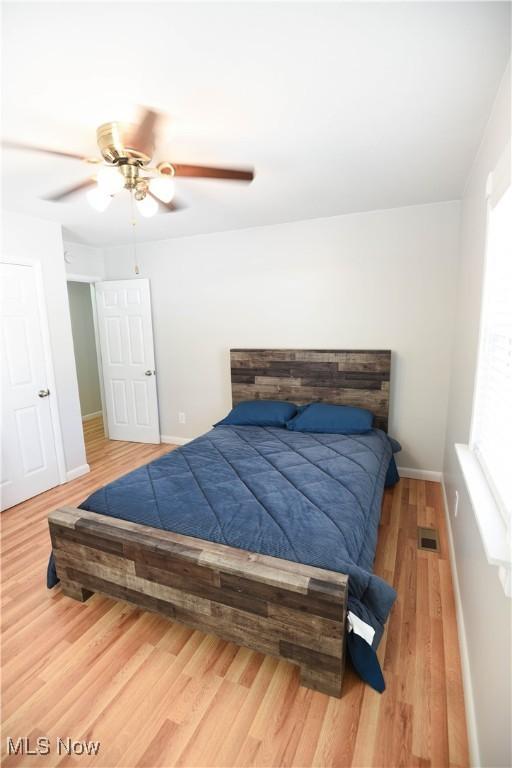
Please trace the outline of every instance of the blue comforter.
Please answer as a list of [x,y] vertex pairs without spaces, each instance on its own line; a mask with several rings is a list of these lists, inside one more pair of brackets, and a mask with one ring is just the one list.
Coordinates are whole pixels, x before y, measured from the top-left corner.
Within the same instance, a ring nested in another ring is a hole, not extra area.
[[83,509],[244,549],[349,574],[349,609],[375,629],[374,648],[378,645],[387,617],[396,595],[392,587],[372,572],[384,485],[392,457],[390,441],[384,432],[377,430],[362,435],[310,434],[275,428],[243,426],[218,426],[206,434],[96,491],[81,505]]

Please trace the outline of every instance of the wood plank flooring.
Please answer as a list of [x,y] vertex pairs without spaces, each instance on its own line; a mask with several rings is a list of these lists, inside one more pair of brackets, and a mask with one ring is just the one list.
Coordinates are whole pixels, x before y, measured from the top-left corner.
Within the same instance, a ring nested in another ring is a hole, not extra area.
[[[169,447],[105,441],[100,419],[84,424],[90,473],[9,510],[2,515],[2,766],[93,766],[98,768],[180,766],[298,766],[421,767],[467,766],[468,756],[455,610],[440,485],[406,479],[385,494],[375,571],[395,586],[399,595],[378,652],[388,687],[382,696],[363,685],[348,667],[341,701],[299,686],[297,671],[292,665],[230,644],[97,594],[83,605],[64,597],[58,588],[46,591],[45,571],[50,545],[46,520],[47,512],[63,504],[76,505],[94,489],[168,451]],[[8,738],[30,737],[31,749],[38,737],[50,737],[49,755],[5,755]],[[58,754],[56,738],[101,742],[96,756]],[[417,550],[416,526],[439,527],[441,553]]]

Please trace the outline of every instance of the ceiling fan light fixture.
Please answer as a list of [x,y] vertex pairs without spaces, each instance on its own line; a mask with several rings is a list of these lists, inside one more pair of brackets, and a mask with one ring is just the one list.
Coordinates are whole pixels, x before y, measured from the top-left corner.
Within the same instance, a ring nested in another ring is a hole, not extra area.
[[112,197],[104,192],[99,186],[95,186],[87,192],[86,196],[88,201],[92,208],[99,212],[102,212],[106,210],[112,201]]
[[141,200],[135,200],[138,209],[140,213],[143,217],[147,218],[151,217],[157,213],[158,208],[158,204],[155,199],[147,195]]
[[125,180],[119,169],[115,166],[102,165],[98,170],[97,175],[97,183],[100,190],[107,195],[113,195],[119,192],[124,188]]
[[98,211],[105,211],[114,196],[126,188],[133,200],[139,198],[141,215],[152,216],[159,210],[170,214],[185,207],[174,198],[173,176],[196,179],[214,179],[239,182],[252,182],[255,171],[249,168],[227,168],[178,163],[164,160],[151,167],[157,134],[156,128],[163,115],[152,109],[143,106],[138,122],[133,126],[114,121],[99,126],[95,132],[100,156],[92,157],[73,152],[13,141],[2,140],[1,145],[10,149],[27,150],[47,155],[75,159],[97,164],[97,173],[52,194],[43,196],[42,199],[53,202],[60,202],[80,192],[91,189],[87,197],[91,206]]
[[151,192],[163,202],[168,204],[173,199],[175,192],[175,186],[172,178],[160,176],[150,180],[149,187]]

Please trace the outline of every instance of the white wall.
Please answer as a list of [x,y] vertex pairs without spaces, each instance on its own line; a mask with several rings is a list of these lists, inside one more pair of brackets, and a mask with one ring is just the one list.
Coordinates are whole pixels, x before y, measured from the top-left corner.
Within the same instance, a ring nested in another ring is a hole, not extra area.
[[[511,132],[510,117],[510,69],[507,70],[499,92],[466,188],[461,211],[461,259],[457,282],[457,309],[451,368],[451,376],[444,473],[460,594],[461,620],[458,631],[466,643],[468,663],[465,670],[466,705],[470,716],[475,715],[476,727],[472,741],[473,761],[484,766],[507,766],[512,764],[510,735],[511,711],[511,600],[506,598],[498,578],[498,570],[487,562],[472,508],[454,451],[454,442],[469,442],[474,383],[476,367],[485,246],[486,210],[486,181],[510,139]],[[457,518],[453,514],[455,489],[460,495]]]
[[90,286],[87,282],[68,282],[67,284],[73,341],[82,418],[102,411],[96,345]]
[[102,278],[104,277],[104,261],[102,249],[97,247],[72,242],[68,240],[64,240],[64,248],[66,256],[65,268],[68,275],[83,275]]
[[[141,275],[151,279],[162,434],[186,437],[201,434],[230,409],[229,348],[234,347],[389,348],[393,349],[390,433],[401,441],[404,449],[399,461],[402,466],[437,471],[442,469],[448,388],[448,370],[458,245],[459,203],[448,202],[155,242],[142,243],[138,246]],[[132,258],[127,247],[104,248],[107,278],[133,277]],[[178,424],[178,411],[186,412],[187,424]]]
[[60,225],[53,222],[31,218],[10,212],[2,212],[2,253],[9,257],[16,256],[41,262],[54,370],[66,468],[68,472],[79,468],[86,464],[77,381],[74,358],[63,255],[63,245]]

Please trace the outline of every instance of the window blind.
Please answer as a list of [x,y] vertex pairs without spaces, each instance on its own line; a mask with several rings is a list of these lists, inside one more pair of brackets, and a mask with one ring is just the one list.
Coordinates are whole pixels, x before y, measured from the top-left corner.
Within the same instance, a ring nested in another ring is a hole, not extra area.
[[489,204],[487,226],[487,242],[479,353],[472,430],[472,446],[486,476],[497,503],[506,521],[509,522],[512,514],[512,186],[493,204],[492,196]]

